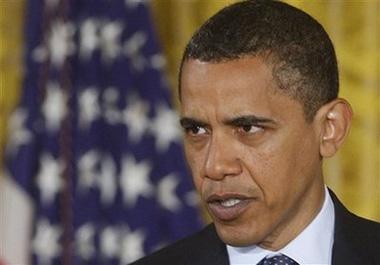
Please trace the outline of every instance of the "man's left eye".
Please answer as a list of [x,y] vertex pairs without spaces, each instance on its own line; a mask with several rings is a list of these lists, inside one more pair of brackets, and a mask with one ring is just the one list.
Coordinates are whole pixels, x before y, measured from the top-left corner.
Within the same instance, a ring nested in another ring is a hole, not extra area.
[[253,134],[258,132],[264,129],[261,128],[261,127],[253,125],[244,125],[239,128],[239,131],[242,133],[249,134]]

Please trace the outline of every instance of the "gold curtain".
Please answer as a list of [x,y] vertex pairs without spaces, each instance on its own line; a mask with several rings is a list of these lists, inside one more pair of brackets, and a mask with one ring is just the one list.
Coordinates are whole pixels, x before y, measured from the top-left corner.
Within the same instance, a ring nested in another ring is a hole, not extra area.
[[0,171],[2,167],[2,160],[6,136],[6,125],[9,114],[18,100],[22,77],[23,68],[22,67],[22,58],[24,11],[24,0],[0,0]]
[[[349,100],[353,106],[355,114],[353,124],[349,138],[338,155],[328,161],[325,166],[325,174],[327,182],[344,202],[349,209],[358,214],[376,220],[380,220],[380,57],[380,1],[354,1],[332,0],[319,1],[297,0],[288,0],[288,2],[306,11],[322,23],[332,38],[336,48],[340,68],[341,80],[341,96]],[[235,1],[227,0],[152,0],[152,10],[164,51],[168,59],[168,75],[176,99],[177,72],[182,50],[194,30],[211,15],[224,6]],[[17,100],[20,87],[22,69],[21,64],[22,30],[24,7],[24,0],[0,0],[0,7],[0,139],[0,157],[4,148],[6,119]]]

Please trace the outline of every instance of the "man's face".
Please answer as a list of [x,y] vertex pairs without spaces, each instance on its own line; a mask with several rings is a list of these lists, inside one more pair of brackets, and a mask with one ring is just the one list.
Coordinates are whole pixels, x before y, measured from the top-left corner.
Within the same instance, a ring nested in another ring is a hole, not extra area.
[[287,243],[306,226],[319,210],[323,199],[323,184],[319,151],[319,133],[318,126],[312,122],[305,121],[302,105],[288,96],[278,89],[272,77],[271,69],[257,56],[218,63],[208,63],[190,59],[184,63],[181,81],[181,124],[185,132],[184,140],[186,157],[192,172],[195,185],[215,224],[218,234],[225,243],[237,246],[245,246],[257,244],[267,248],[277,248]]

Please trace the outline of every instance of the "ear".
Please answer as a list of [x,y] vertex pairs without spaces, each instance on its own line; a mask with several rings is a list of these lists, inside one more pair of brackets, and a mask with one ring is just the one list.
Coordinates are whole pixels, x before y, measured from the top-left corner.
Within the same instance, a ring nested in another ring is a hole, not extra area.
[[336,99],[321,107],[317,112],[316,117],[319,122],[320,126],[320,155],[325,158],[333,156],[338,150],[344,141],[349,131],[353,114],[352,109],[350,105],[346,100],[342,99]]

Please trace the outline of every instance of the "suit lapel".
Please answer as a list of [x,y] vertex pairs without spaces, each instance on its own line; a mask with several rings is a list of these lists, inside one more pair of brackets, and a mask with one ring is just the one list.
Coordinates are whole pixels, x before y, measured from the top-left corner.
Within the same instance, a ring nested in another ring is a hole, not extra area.
[[353,236],[353,229],[355,229],[355,218],[341,203],[333,192],[330,189],[329,191],[334,204],[335,216],[335,225],[333,250],[332,259],[332,265],[339,265],[343,264],[347,265],[370,264],[364,259],[366,258],[360,255],[357,250],[356,244],[359,244],[355,236]]
[[361,262],[359,257],[355,255],[355,254],[351,249],[350,251],[350,246],[348,242],[346,242],[343,240],[339,240],[335,239],[333,249],[332,261],[332,265],[339,265],[343,264],[347,265],[351,265],[366,264],[366,263]]

